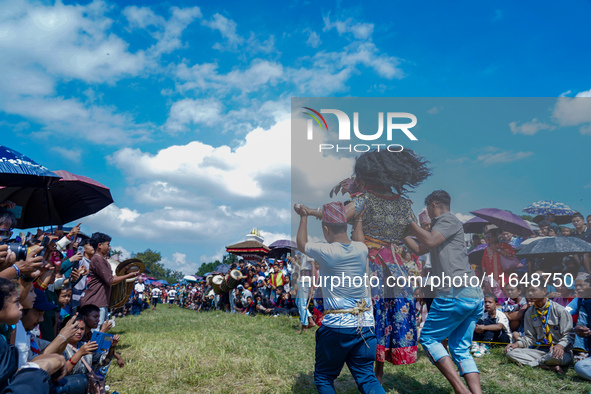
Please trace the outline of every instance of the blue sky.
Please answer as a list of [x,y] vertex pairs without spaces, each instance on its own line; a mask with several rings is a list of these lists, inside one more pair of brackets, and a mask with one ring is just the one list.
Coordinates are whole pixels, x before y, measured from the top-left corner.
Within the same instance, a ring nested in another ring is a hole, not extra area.
[[[54,170],[63,169],[95,179],[110,187],[116,204],[83,221],[83,232],[103,231],[113,235],[113,245],[132,253],[150,248],[161,251],[168,266],[191,274],[203,262],[220,256],[226,245],[242,240],[252,226],[263,230],[268,242],[284,237],[290,229],[290,97],[529,97],[590,96],[591,82],[588,69],[591,53],[587,29],[591,5],[587,2],[487,2],[430,3],[286,2],[251,3],[239,2],[60,2],[4,1],[0,3],[0,125],[2,142]],[[591,214],[591,177],[585,171],[590,142],[588,118],[568,127],[552,114],[554,104],[549,103],[547,116],[534,121],[528,113],[517,119],[514,133],[506,124],[496,132],[480,133],[464,129],[447,139],[426,136],[412,148],[431,159],[438,172],[411,198],[419,205],[429,188],[453,187],[457,213],[494,205],[516,211],[536,199],[553,198]],[[456,182],[460,174],[475,183],[466,188]],[[507,190],[498,196],[487,188]]]

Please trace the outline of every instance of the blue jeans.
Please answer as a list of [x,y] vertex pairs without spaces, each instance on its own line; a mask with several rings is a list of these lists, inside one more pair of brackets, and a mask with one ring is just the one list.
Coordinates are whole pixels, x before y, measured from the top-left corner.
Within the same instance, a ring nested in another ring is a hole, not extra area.
[[386,393],[374,375],[373,364],[376,358],[377,342],[373,327],[364,327],[360,335],[355,328],[331,328],[323,325],[316,332],[316,356],[314,376],[314,381],[319,393],[335,393],[334,381],[339,375],[344,364],[346,363],[361,393]]
[[419,341],[433,364],[449,354],[441,343],[444,339],[448,339],[449,352],[461,375],[469,373],[478,373],[478,369],[469,351],[477,320],[482,317],[484,311],[482,290],[478,288],[471,288],[457,289],[453,288],[450,294],[443,297],[439,296],[433,300],[428,316],[423,327]]
[[298,309],[300,320],[301,325],[308,325],[308,319],[311,315],[307,307],[310,288],[309,284],[303,285],[304,282],[300,281],[299,284],[299,288],[296,300],[296,305]]

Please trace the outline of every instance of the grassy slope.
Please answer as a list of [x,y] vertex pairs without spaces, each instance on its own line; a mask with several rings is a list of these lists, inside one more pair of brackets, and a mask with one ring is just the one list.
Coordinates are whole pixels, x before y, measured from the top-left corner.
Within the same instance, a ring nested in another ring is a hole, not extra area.
[[[122,340],[118,348],[127,362],[123,370],[114,365],[110,369],[106,384],[120,393],[263,393],[297,393],[316,392],[313,382],[314,336],[311,332],[299,336],[299,320],[285,317],[278,318],[239,316],[216,312],[200,313],[159,305],[156,311],[144,311],[141,316],[118,319],[114,333],[122,334]],[[494,349],[492,354],[477,360],[481,374],[483,391],[489,393],[547,393],[562,392],[591,393],[591,383],[580,380],[571,368],[564,378],[551,372],[510,364],[499,349]],[[452,393],[450,387],[421,350],[418,363],[407,366],[386,366],[384,386],[388,393]],[[345,366],[335,385],[338,392],[357,392],[353,379]]]

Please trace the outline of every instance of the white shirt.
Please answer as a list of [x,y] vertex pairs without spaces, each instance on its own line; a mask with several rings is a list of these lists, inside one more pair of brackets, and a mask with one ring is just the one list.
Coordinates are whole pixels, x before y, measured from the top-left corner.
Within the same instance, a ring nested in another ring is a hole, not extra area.
[[[497,309],[496,312],[496,316],[495,320],[497,324],[500,323],[502,324],[504,328],[508,335],[511,335],[511,332],[509,324],[509,320],[505,314],[501,311]],[[490,317],[487,311],[484,311],[482,318],[483,320],[489,318],[491,318]]]
[[[319,278],[322,284],[326,281],[326,286],[322,288],[324,307],[325,311],[355,308],[363,299],[370,310],[363,313],[362,327],[371,327],[375,326],[371,299],[363,281],[366,273],[368,250],[367,246],[361,242],[352,241],[347,245],[338,242],[330,243],[306,243],[305,253],[319,263]],[[324,318],[322,324],[334,328],[353,328],[358,326],[358,318],[351,314],[346,313],[332,314],[328,313]],[[334,283],[335,287],[331,288],[333,278],[340,279],[344,277],[349,279],[344,280],[345,284]]]
[[136,292],[137,294],[138,292],[139,299],[143,299],[143,293],[145,289],[145,285],[143,283],[139,283],[139,282],[135,284],[134,289]]
[[152,289],[152,297],[156,298],[159,297],[162,292],[159,288],[155,287],[156,288]]
[[173,289],[172,289],[168,291],[168,294],[169,298],[174,299],[176,296],[177,291]]

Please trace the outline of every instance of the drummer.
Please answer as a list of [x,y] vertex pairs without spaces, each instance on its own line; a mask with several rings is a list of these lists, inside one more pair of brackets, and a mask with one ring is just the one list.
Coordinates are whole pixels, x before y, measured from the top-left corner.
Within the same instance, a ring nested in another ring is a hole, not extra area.
[[355,224],[351,241],[347,235],[347,220],[343,202],[332,202],[323,206],[322,217],[322,226],[324,237],[328,243],[316,243],[308,242],[307,217],[309,210],[297,203],[293,208],[301,216],[297,236],[297,245],[299,250],[314,259],[319,265],[319,278],[327,281],[327,286],[322,287],[323,292],[325,315],[321,326],[316,333],[316,356],[314,377],[318,392],[335,393],[334,381],[338,376],[345,362],[362,393],[385,393],[374,373],[373,366],[376,357],[377,341],[374,329],[374,320],[371,301],[364,286],[336,283],[341,276],[351,278],[354,284],[356,277],[364,278],[366,271],[368,250],[364,242],[364,237],[360,218],[355,218]]
[[96,305],[100,310],[100,317],[99,326],[107,320],[109,301],[111,290],[111,286],[131,278],[134,278],[140,274],[140,270],[120,276],[114,276],[110,265],[107,260],[111,247],[110,245],[111,237],[104,233],[94,232],[90,239],[90,245],[94,248],[95,252],[90,261],[87,288],[81,300],[81,306],[88,305]]

